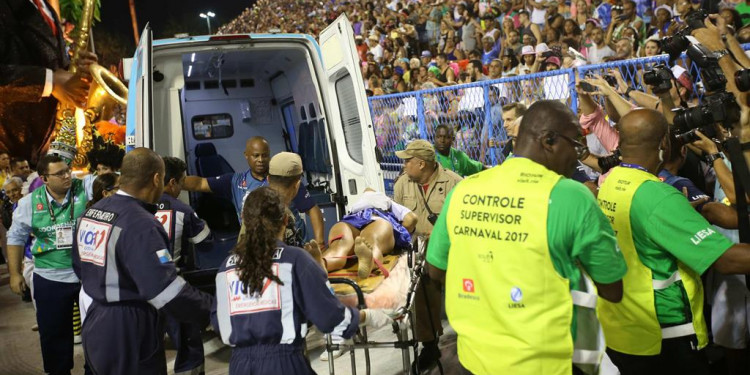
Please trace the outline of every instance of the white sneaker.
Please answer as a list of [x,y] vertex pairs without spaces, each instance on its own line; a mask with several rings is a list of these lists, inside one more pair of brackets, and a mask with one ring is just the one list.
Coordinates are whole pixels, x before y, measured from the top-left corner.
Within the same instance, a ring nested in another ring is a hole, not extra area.
[[81,344],[82,342],[82,337],[79,335],[74,335],[74,339],[73,340],[74,344]]

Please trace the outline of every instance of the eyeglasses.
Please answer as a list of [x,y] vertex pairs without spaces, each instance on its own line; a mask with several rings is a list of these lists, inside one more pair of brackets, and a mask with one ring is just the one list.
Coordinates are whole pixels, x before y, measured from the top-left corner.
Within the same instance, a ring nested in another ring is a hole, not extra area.
[[557,135],[573,144],[574,147],[577,154],[577,159],[582,160],[589,156],[589,151],[588,146],[580,141],[574,139],[564,135],[560,133],[556,133]]
[[55,173],[48,173],[47,176],[54,176],[58,178],[62,178],[70,176],[72,173],[73,172],[69,169],[64,169],[66,170],[62,170]]
[[119,190],[120,185],[111,185],[113,186],[109,186],[103,189],[106,191],[109,192],[115,190]]

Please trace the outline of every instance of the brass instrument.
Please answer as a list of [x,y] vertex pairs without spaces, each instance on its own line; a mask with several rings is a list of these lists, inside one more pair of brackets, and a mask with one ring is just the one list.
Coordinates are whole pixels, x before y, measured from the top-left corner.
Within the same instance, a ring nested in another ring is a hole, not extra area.
[[[115,75],[105,68],[97,64],[91,64],[90,73],[93,79],[90,87],[87,104],[84,112],[86,123],[83,129],[83,139],[76,154],[75,150],[76,140],[76,120],[75,115],[76,107],[62,103],[58,104],[55,127],[55,143],[61,143],[73,147],[74,160],[73,167],[78,168],[86,168],[88,164],[87,154],[93,146],[93,129],[96,122],[109,120],[113,115],[115,108],[118,104],[125,106],[127,102],[128,89]],[[81,18],[78,28],[78,37],[74,44],[74,53],[72,57],[69,72],[74,74],[78,71],[77,64],[80,57],[80,51],[87,51],[90,36],[92,19],[96,0],[84,0]]]

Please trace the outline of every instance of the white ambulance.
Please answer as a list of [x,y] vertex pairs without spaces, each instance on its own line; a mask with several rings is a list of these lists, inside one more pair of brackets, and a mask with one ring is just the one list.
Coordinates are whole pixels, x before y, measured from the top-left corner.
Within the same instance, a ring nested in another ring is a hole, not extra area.
[[[244,154],[246,139],[261,135],[269,141],[272,155],[282,151],[296,152],[301,155],[305,170],[304,183],[323,212],[327,232],[368,187],[383,191],[383,175],[377,159],[374,132],[350,22],[342,15],[321,33],[319,42],[309,35],[295,34],[251,34],[190,37],[178,39],[153,40],[150,28],[146,27],[130,67],[127,125],[127,148],[148,147],[161,155],[178,157],[186,161],[189,175],[211,177],[226,173],[247,171],[248,167]],[[236,242],[237,220],[232,205],[205,194],[186,194],[182,196],[206,220],[216,236],[216,248],[229,249]],[[227,254],[223,251],[215,255],[220,258]]]

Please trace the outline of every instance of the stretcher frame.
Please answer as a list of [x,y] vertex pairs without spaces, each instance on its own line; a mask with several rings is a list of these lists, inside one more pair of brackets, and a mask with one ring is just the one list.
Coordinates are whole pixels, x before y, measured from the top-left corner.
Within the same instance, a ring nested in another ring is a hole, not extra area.
[[[416,329],[413,323],[414,315],[413,303],[422,276],[425,270],[426,239],[420,235],[412,241],[411,246],[405,250],[407,258],[407,266],[410,272],[410,281],[404,305],[395,310],[396,315],[392,327],[393,332],[396,336],[397,341],[375,342],[368,339],[366,326],[360,327],[351,344],[333,344],[331,335],[326,335],[326,350],[328,355],[329,375],[335,375],[335,366],[333,352],[342,348],[349,352],[351,362],[352,374],[356,375],[356,349],[364,350],[365,362],[365,375],[371,375],[369,350],[375,348],[394,348],[402,351],[402,361],[404,374],[411,374],[411,351],[417,359],[418,351],[418,343],[416,339]],[[350,279],[342,278],[330,278],[329,283],[334,284],[347,284],[353,288],[357,296],[357,308],[366,309],[364,294],[358,284]],[[442,366],[438,364],[441,374]]]

